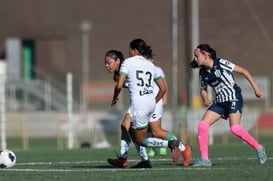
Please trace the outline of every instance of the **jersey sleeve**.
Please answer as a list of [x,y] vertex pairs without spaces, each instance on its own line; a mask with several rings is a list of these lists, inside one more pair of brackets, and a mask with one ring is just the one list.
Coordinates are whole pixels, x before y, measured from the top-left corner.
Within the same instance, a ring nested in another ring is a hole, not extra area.
[[159,70],[157,70],[159,75],[163,78],[165,78],[165,76],[164,72],[161,67],[158,67],[157,65],[157,69]]
[[206,88],[208,85],[203,79],[200,74],[199,80],[200,88],[203,89],[201,88]]
[[155,78],[153,79],[158,80],[162,78],[165,78],[165,75],[163,71],[160,67],[156,66],[155,67],[156,71],[155,76]]
[[219,62],[220,62],[220,66],[224,69],[229,71],[232,72],[235,66],[236,65],[228,60],[222,59],[220,59]]
[[199,81],[200,89],[205,88],[208,86],[208,85],[209,84],[204,81],[205,80],[203,72],[204,70],[201,68],[199,71]]
[[121,65],[120,69],[119,74],[127,75],[128,74],[127,61],[125,60]]

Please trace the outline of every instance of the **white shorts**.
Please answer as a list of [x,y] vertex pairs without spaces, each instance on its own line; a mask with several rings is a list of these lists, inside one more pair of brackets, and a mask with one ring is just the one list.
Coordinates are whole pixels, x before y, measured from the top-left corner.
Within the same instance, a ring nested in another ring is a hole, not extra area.
[[134,129],[141,129],[146,128],[148,127],[148,123],[151,117],[151,116],[155,109],[156,105],[154,96],[146,96],[143,98],[144,97],[140,97],[136,99],[131,100],[129,109],[128,109],[127,113],[129,113],[131,118],[131,127]]
[[163,108],[163,103],[162,98],[156,105],[155,109],[151,116],[149,120],[149,122],[154,122],[160,120],[162,118]]

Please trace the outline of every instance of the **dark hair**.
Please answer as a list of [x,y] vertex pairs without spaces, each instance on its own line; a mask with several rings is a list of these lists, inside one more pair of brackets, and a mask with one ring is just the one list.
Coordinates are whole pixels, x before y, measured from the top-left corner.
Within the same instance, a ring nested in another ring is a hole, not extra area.
[[150,46],[146,44],[146,42],[144,40],[140,39],[134,39],[134,40],[130,42],[130,47],[131,49],[135,49],[139,51],[140,54],[147,58],[153,58],[154,54],[153,55],[152,50]]
[[110,50],[106,52],[105,57],[108,57],[106,56],[113,58],[115,60],[120,59],[121,63],[122,62],[124,61],[124,57],[122,53],[123,52],[121,52],[117,50]]
[[[105,57],[110,57],[115,60],[119,59],[120,61],[119,69],[123,61],[124,61],[124,57],[122,52],[117,50],[110,50],[106,52]],[[119,73],[119,71],[120,70],[116,71],[115,71],[113,75],[113,79],[116,83],[118,81]]]
[[[201,44],[197,46],[197,49],[200,49],[201,53],[207,52],[210,57],[210,58],[215,59],[217,58],[216,51],[213,49],[207,44]],[[189,64],[191,68],[197,68],[198,66],[197,62],[193,59],[191,63],[190,61],[190,64]]]

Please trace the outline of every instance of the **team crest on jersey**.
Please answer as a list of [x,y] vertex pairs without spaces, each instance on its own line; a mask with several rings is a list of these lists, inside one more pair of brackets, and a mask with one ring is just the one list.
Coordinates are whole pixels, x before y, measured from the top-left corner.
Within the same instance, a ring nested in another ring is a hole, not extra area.
[[225,61],[225,65],[229,65],[231,63],[229,61]]
[[221,71],[216,69],[214,72],[215,76],[217,77],[221,77]]

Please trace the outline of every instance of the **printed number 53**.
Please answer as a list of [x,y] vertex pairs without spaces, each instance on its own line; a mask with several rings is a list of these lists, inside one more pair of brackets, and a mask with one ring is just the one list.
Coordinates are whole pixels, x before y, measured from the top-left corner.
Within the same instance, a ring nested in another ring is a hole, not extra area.
[[152,77],[152,73],[150,72],[144,72],[141,70],[137,70],[136,72],[136,76],[137,80],[138,80],[140,81],[136,84],[139,86],[144,87],[142,86],[150,87],[151,85]]

